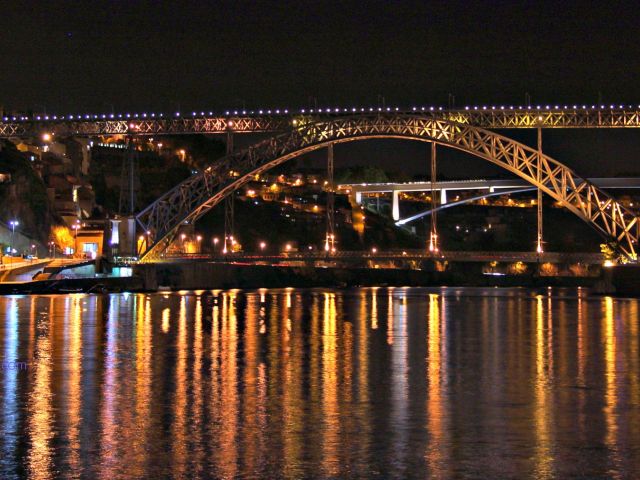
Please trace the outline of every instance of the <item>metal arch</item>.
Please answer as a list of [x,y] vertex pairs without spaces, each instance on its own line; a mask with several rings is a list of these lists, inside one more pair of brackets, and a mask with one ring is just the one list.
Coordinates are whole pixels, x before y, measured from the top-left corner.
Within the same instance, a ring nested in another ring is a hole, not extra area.
[[152,259],[166,249],[180,225],[194,221],[232,192],[250,181],[253,177],[290,159],[325,146],[329,143],[337,143],[376,138],[397,138],[433,142],[463,151],[489,161],[517,175],[545,192],[568,209],[593,226],[606,237],[616,242],[622,253],[630,259],[636,260],[636,243],[640,234],[639,219],[610,196],[559,162],[525,145],[487,130],[446,120],[411,114],[377,114],[333,118],[325,121],[300,125],[287,132],[260,142],[243,151],[222,158],[202,172],[187,179],[142,211],[136,219],[144,230],[152,232],[153,243],[142,257]]

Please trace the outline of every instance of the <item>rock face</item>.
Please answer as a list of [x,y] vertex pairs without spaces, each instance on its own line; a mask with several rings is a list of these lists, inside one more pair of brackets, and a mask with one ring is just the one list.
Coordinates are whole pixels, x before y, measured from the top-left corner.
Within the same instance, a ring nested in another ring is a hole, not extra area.
[[11,175],[11,180],[0,184],[0,220],[6,224],[11,220],[16,219],[21,223],[17,230],[27,237],[46,245],[48,240],[51,225],[55,222],[52,206],[46,192],[46,188],[42,180],[31,166],[30,162],[10,143],[4,142],[0,154],[0,173],[7,173]]

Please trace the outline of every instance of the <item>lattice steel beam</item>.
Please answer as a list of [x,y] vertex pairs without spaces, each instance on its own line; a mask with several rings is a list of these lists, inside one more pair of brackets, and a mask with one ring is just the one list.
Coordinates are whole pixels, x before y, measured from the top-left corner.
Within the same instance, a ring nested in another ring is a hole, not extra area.
[[[230,130],[239,133],[281,132],[304,124],[330,121],[334,119],[350,117],[356,115],[368,118],[373,113],[361,112],[339,112],[328,114],[303,114],[220,116],[206,116],[166,118],[144,118],[109,120],[33,120],[0,122],[0,138],[31,138],[38,137],[45,133],[55,133],[58,137],[71,136],[147,135],[186,134],[223,134]],[[584,108],[531,110],[525,109],[488,109],[450,110],[439,110],[420,112],[403,112],[381,113],[381,115],[392,117],[398,114],[413,114],[437,120],[448,120],[459,123],[494,129],[517,128],[535,128],[539,125],[543,128],[640,128],[640,109],[627,108],[595,109]]]
[[[350,117],[338,117],[315,123],[302,123],[284,133],[260,142],[240,152],[224,157],[200,173],[184,181],[141,212],[137,218],[144,231],[151,231],[156,243],[145,254],[150,260],[164,251],[179,225],[194,221],[235,190],[247,183],[255,176],[293,158],[323,147],[330,143],[338,143],[375,138],[395,138],[434,142],[463,151],[491,162],[517,175],[543,191],[619,245],[620,251],[630,259],[636,260],[636,244],[640,235],[639,219],[610,196],[559,162],[525,145],[490,131],[429,116],[397,113],[380,115],[358,115]],[[238,178],[230,177],[230,170],[241,173]]]

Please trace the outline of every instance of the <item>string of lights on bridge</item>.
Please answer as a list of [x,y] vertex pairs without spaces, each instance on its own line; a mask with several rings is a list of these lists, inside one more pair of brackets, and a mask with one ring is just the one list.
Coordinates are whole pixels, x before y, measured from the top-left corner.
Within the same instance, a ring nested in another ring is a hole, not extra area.
[[567,105],[506,106],[502,105],[466,106],[462,108],[448,108],[440,106],[414,106],[410,109],[397,107],[351,107],[303,108],[296,110],[283,109],[227,110],[219,112],[209,111],[193,111],[189,113],[176,112],[168,115],[164,113],[131,113],[47,115],[46,114],[34,115],[4,116],[3,121],[27,122],[69,120],[85,121],[100,120],[164,118],[180,118],[216,116],[261,115],[319,114],[338,114],[388,112],[424,112],[449,111],[453,112],[472,111],[552,111],[593,110],[640,109],[640,105],[594,105],[579,105],[575,104],[571,106]]

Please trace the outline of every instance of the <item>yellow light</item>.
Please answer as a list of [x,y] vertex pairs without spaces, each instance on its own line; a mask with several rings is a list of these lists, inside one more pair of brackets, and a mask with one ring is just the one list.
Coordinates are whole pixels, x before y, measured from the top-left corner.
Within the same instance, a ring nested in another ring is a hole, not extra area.
[[375,247],[372,248],[372,253],[375,253],[373,254],[377,253],[377,248]]
[[285,251],[290,251],[292,248],[290,244],[286,244],[285,249],[287,250]]
[[44,133],[42,136],[42,140],[46,142],[52,141],[51,140],[51,134],[47,133]]
[[263,241],[264,242],[260,242],[260,249],[263,250],[265,249],[266,245],[267,244]]
[[603,264],[603,266],[607,268],[611,268],[611,267],[615,266],[615,263],[611,260],[605,260]]
[[197,236],[197,240],[199,243],[202,239],[202,236],[200,235]]

